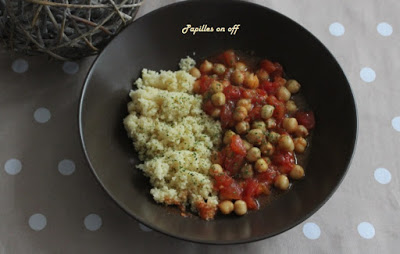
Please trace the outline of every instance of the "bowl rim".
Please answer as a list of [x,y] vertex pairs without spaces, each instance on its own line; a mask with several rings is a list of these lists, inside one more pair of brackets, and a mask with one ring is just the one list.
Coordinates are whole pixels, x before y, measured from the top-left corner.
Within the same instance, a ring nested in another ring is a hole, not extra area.
[[[118,35],[113,38],[101,51],[96,57],[92,63],[84,80],[80,95],[78,111],[78,123],[81,148],[83,151],[92,173],[97,182],[119,208],[123,210],[128,215],[140,223],[156,231],[173,238],[190,242],[211,245],[234,245],[250,243],[259,241],[274,237],[291,229],[305,221],[317,212],[333,195],[342,183],[346,176],[355,154],[358,142],[359,116],[356,102],[352,88],[344,72],[342,67],[334,56],[324,44],[320,40],[304,27],[289,17],[277,11],[266,6],[255,3],[242,0],[219,0],[219,2],[223,2],[249,5],[255,7],[260,8],[273,13],[281,18],[286,19],[295,24],[306,36],[310,37],[325,50],[327,54],[340,69],[347,84],[354,107],[354,130],[355,136],[351,143],[351,153],[348,159],[342,175],[337,183],[328,195],[317,205],[304,216],[295,222],[272,234],[232,241],[224,240],[214,241],[195,239],[181,235],[174,234],[160,228],[155,224],[142,220],[131,213],[127,207],[125,206],[105,187],[91,162],[85,143],[85,137],[83,131],[83,110],[86,91],[89,85],[95,69],[104,51],[108,49],[113,41]],[[119,34],[123,33],[129,27],[145,19],[156,15],[160,12],[176,6],[190,4],[194,2],[211,3],[215,3],[215,0],[192,0],[169,4],[151,11],[136,19],[123,29]]]

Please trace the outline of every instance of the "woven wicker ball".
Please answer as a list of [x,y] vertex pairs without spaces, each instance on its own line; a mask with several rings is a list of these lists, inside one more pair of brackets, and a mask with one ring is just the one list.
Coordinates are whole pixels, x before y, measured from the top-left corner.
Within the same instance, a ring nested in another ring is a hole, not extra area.
[[29,55],[44,53],[61,60],[77,59],[98,53],[123,27],[131,22],[136,14],[143,0],[0,0],[0,39],[6,48]]

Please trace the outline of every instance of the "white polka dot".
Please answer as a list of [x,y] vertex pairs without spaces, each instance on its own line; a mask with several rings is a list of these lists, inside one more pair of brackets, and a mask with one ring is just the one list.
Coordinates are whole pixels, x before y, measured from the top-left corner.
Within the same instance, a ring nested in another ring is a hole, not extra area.
[[75,62],[71,62],[67,61],[68,62],[64,62],[63,67],[63,71],[68,74],[74,74],[78,72],[79,70],[79,64]]
[[390,36],[392,34],[393,30],[392,26],[389,24],[385,22],[384,22],[377,24],[377,30],[379,34],[382,34],[380,35],[387,37],[385,36]]
[[19,73],[23,73],[27,71],[29,67],[29,65],[27,61],[23,59],[15,59],[17,60],[13,61],[12,66],[11,66],[14,72]]
[[38,213],[33,215],[29,218],[29,225],[33,230],[38,231],[39,231],[45,228],[47,224],[47,220],[45,216],[42,214]]
[[4,166],[4,170],[9,174],[11,175],[15,175],[19,173],[20,172],[22,168],[22,163],[17,159],[14,158],[7,160]]
[[303,232],[305,236],[309,239],[314,240],[319,238],[321,233],[319,226],[317,224],[310,222],[308,223],[306,223],[303,227]]
[[396,131],[400,132],[400,116],[396,116],[398,117],[394,117],[392,120],[392,126]]
[[388,184],[391,180],[391,174],[387,169],[383,168],[377,168],[374,172],[374,177],[376,180],[378,182],[382,184]]
[[102,220],[100,216],[96,214],[90,214],[86,216],[84,220],[84,224],[87,229],[91,231],[95,231],[99,229],[102,225]]
[[344,26],[340,23],[336,22],[334,23],[333,23],[329,26],[329,30],[332,35],[337,36],[342,36],[344,34],[345,30]]
[[365,67],[361,69],[360,74],[361,79],[366,82],[369,83],[374,81],[376,77],[376,74],[374,70],[368,67]]
[[51,115],[50,111],[46,108],[38,108],[34,113],[34,118],[37,122],[41,123],[45,123],[50,120],[51,116]]
[[146,226],[141,223],[139,223],[139,226],[142,231],[147,232],[151,232],[152,230],[152,229]]
[[71,175],[75,170],[75,163],[72,161],[67,159],[63,159],[65,160],[60,161],[58,165],[58,171],[63,175]]
[[362,237],[366,239],[372,239],[375,235],[375,229],[373,225],[367,222],[363,222],[359,224],[357,228],[360,235]]

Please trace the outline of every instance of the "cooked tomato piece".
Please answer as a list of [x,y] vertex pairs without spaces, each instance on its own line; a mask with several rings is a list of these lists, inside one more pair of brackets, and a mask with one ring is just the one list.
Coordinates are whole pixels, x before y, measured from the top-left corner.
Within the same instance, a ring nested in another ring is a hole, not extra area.
[[276,120],[278,124],[282,122],[285,116],[286,111],[286,107],[285,106],[282,102],[278,102],[275,106],[275,110],[274,111],[273,116]]
[[248,209],[253,210],[255,210],[259,208],[259,204],[258,203],[255,199],[254,197],[256,197],[259,193],[259,184],[256,179],[252,178],[250,178],[245,181],[245,182],[243,194],[243,200],[246,202]]
[[287,82],[286,79],[285,79],[281,77],[275,77],[274,82],[275,83],[279,86],[284,86],[286,83]]
[[231,127],[234,125],[234,121],[232,117],[235,105],[233,101],[228,101],[222,108],[220,117],[221,125],[224,128]]
[[267,171],[257,174],[257,178],[259,182],[265,182],[270,184],[274,182],[274,180],[278,173],[277,172],[277,167],[274,165],[270,164],[267,170]]
[[233,66],[234,66],[237,60],[235,52],[232,50],[226,50],[222,55],[222,62],[228,66],[232,67]]
[[241,155],[237,154],[232,151],[232,153],[228,154],[225,159],[224,164],[224,169],[230,173],[230,175],[237,175],[240,169],[243,165],[245,161],[244,159],[245,157]]
[[215,175],[215,185],[217,190],[219,190],[219,198],[222,200],[230,200],[235,199],[233,200],[241,199],[242,193],[242,189],[236,181],[231,177],[226,174]]
[[208,91],[209,88],[213,80],[213,79],[206,75],[204,75],[200,77],[200,88],[199,93],[202,94],[203,94]]
[[274,79],[277,77],[281,77],[283,74],[283,70],[282,66],[278,63],[276,62],[274,63],[270,61],[265,59],[260,62],[261,69],[262,68],[267,71],[270,77],[270,78]]
[[314,128],[315,126],[315,120],[314,113],[311,111],[298,111],[295,115],[295,117],[300,125],[302,125],[308,129],[309,130]]
[[243,98],[248,99],[252,99],[255,95],[255,90],[251,89],[249,89],[241,88],[241,93]]
[[276,67],[274,63],[266,59],[264,61],[263,59],[260,63],[261,68],[262,68],[268,72],[268,74],[269,74],[273,73],[276,69]]
[[281,78],[283,74],[283,69],[281,65],[278,63],[276,62],[274,63],[275,69],[271,74],[270,72],[270,77],[274,79],[274,81],[278,79],[276,78]]
[[[288,171],[289,171],[293,168],[295,161],[294,155],[292,152],[288,152],[278,151],[273,155],[272,160],[275,164],[279,166],[279,167],[283,167],[283,170]],[[280,169],[282,168],[278,168]]]
[[273,116],[277,121],[278,124],[282,121],[285,116],[286,112],[286,108],[283,102],[279,101],[274,95],[269,95],[267,99],[267,102],[269,105],[273,105],[275,107],[274,111]]
[[279,100],[273,95],[269,95],[267,98],[267,102],[269,105],[276,106],[279,102]]
[[203,102],[203,111],[205,112],[209,115],[211,115],[216,107],[212,104],[211,100],[207,100],[204,104]]
[[238,184],[235,182],[231,185],[229,186],[220,190],[219,193],[219,198],[222,200],[236,200],[241,199],[241,195],[242,191]]
[[255,92],[255,94],[252,99],[251,98],[253,104],[264,105],[266,104],[267,92],[261,89],[256,89]]
[[234,179],[227,174],[225,173],[221,173],[223,174],[218,174],[214,176],[215,182],[215,186],[217,190],[222,189],[229,186],[230,185],[234,182]]
[[279,89],[279,84],[278,82],[262,81],[260,87],[269,94],[271,95],[275,95],[277,91],[278,87]]
[[244,156],[246,156],[247,152],[245,147],[244,146],[243,142],[239,135],[235,135],[231,138],[231,142],[230,145],[232,150],[237,154]]
[[249,116],[250,121],[260,120],[261,118],[261,112],[262,106],[258,105],[256,106],[248,113],[248,118]]
[[261,89],[243,89],[242,92],[242,97],[247,99],[251,99],[252,103],[255,104],[259,104],[264,105],[266,102],[267,92]]
[[233,151],[230,145],[228,145],[220,152],[222,160],[221,159],[222,164],[221,164],[227,173],[232,176],[237,175],[240,169],[244,163],[245,162],[244,157],[245,159],[245,155],[238,154]]
[[241,97],[241,91],[239,87],[231,85],[228,85],[228,86],[224,88],[223,92],[225,95],[227,100],[231,100],[235,101],[240,99]]
[[197,202],[196,204],[196,208],[197,208],[199,212],[199,216],[203,219],[206,220],[213,219],[215,216],[217,210],[216,207],[208,204],[203,201],[204,202]]

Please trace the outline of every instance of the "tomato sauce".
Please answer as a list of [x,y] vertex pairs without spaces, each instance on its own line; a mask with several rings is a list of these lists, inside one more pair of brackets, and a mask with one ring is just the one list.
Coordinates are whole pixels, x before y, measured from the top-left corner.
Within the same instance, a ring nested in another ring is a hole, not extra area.
[[[297,94],[301,86],[298,81],[287,78],[282,65],[267,59],[262,59],[236,52],[231,49],[207,60],[213,65],[200,65],[201,76],[197,78],[194,89],[196,93],[203,95],[203,111],[220,122],[224,133],[223,144],[213,162],[222,167],[223,171],[212,174],[215,182],[214,188],[218,193],[221,202],[227,200],[235,203],[234,212],[240,215],[244,214],[236,211],[236,201],[241,200],[245,202],[246,210],[257,210],[261,206],[257,199],[261,196],[269,196],[272,190],[285,191],[290,188],[290,181],[302,179],[305,175],[304,169],[300,164],[304,164],[304,156],[311,140],[310,133],[315,127],[315,115],[311,110],[307,110]],[[206,209],[204,204],[199,204],[198,209],[202,218],[209,218],[215,215]],[[225,214],[232,212],[221,206],[221,211]]]

